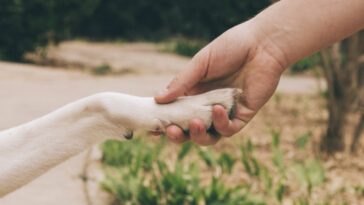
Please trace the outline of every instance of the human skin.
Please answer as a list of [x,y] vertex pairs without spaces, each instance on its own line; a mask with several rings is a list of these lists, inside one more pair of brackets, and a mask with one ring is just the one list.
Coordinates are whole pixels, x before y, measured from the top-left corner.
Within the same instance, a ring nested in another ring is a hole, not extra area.
[[289,65],[358,31],[364,27],[364,0],[281,0],[263,11],[253,18],[228,30],[197,53],[186,66],[171,82],[166,89],[155,96],[155,101],[159,103],[168,103],[183,95],[192,95],[221,87],[234,87],[243,89],[244,93],[240,101],[235,117],[230,120],[226,112],[222,106],[217,105],[213,107],[213,124],[217,133],[208,133],[202,122],[197,118],[189,120],[190,131],[188,136],[176,125],[167,126],[166,133],[173,142],[182,143],[191,140],[200,145],[211,145],[217,143],[222,136],[231,136],[241,130],[255,115],[259,110],[269,99],[275,91],[282,73]]

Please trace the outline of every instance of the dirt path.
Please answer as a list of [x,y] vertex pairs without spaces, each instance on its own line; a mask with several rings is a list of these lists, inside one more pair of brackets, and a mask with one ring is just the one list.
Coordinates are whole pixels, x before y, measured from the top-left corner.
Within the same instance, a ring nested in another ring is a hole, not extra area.
[[[75,68],[88,70],[96,68],[103,65],[108,65],[114,72],[122,72],[138,74],[160,75],[173,75],[185,67],[189,60],[189,58],[180,56],[173,54],[160,52],[160,46],[152,43],[102,43],[75,41],[68,41],[60,43],[57,47],[50,46],[45,54],[46,55],[28,54],[28,59],[33,60],[41,64],[52,64],[66,66],[69,68]],[[310,93],[317,92],[318,81],[309,77],[286,77],[282,79],[277,91],[288,93]],[[321,79],[320,83],[323,88],[324,86],[323,82]]]
[[[122,76],[95,77],[85,73],[74,71],[47,69],[43,67],[0,62],[0,129],[4,129],[10,127],[23,123],[45,114],[67,103],[82,97],[95,93],[105,91],[113,91],[127,93],[144,96],[151,96],[166,85],[173,76],[174,73],[154,75],[150,74],[140,75],[135,75],[131,74]],[[25,204],[44,205],[81,205],[85,204],[85,199],[82,190],[82,184],[79,178],[84,161],[85,154],[83,153],[63,163],[29,184],[7,196],[0,200],[0,205],[21,205]],[[284,77],[281,81],[278,90],[285,93],[315,93],[317,85],[315,80],[307,78],[294,78]],[[93,194],[94,204],[98,204],[103,205],[108,203],[102,195],[97,194]],[[97,193],[96,189],[91,193]]]
[[38,55],[28,54],[26,58],[39,64],[54,65],[58,65],[65,67],[87,69],[91,69],[106,65],[110,66],[114,72],[118,72],[149,73],[157,74],[162,73],[174,73],[183,68],[183,67],[189,59],[175,54],[160,52],[158,45],[151,43],[103,43],[74,41],[67,41],[62,43],[55,47],[53,46],[49,47],[46,53]]

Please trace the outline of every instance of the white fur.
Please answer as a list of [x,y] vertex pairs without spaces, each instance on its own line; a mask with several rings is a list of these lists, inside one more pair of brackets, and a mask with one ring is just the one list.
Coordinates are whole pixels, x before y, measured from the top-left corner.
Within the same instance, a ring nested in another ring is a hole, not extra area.
[[184,130],[188,131],[188,120],[196,117],[201,119],[207,128],[211,126],[212,105],[221,104],[230,112],[241,91],[237,89],[222,89],[191,97],[182,97],[173,103],[160,105],[155,103],[153,98],[139,97],[117,93],[102,93],[84,98],[69,104],[49,114],[25,124],[0,132],[0,197],[26,184],[42,174],[52,167],[79,153],[94,144],[109,139],[117,139],[121,140],[130,135],[136,129],[159,130],[163,131],[166,126],[172,124],[178,125]]

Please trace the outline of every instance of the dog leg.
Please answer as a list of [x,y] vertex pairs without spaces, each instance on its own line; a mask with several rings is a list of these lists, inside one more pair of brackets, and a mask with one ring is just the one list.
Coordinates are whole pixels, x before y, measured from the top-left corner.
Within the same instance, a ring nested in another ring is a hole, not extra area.
[[39,176],[52,167],[81,152],[92,145],[108,139],[121,139],[132,136],[133,131],[137,129],[162,130],[169,124],[175,124],[188,131],[188,121],[192,118],[199,117],[204,123],[207,128],[211,126],[212,106],[219,103],[224,106],[228,112],[232,112],[241,91],[237,89],[221,89],[196,96],[182,97],[173,103],[160,105],[155,103],[153,98],[139,97],[117,93],[102,93],[87,97],[67,105],[45,116],[22,125],[0,132],[0,197],[26,184]]

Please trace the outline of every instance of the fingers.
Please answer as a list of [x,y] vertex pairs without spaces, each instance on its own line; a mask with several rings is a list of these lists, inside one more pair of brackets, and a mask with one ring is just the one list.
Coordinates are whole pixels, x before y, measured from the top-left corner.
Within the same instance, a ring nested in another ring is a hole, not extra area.
[[223,136],[229,137],[240,131],[246,124],[245,122],[239,119],[235,118],[231,120],[230,120],[226,111],[223,106],[219,105],[215,105],[214,107],[213,105],[213,124],[216,131]]
[[207,48],[205,48],[194,56],[185,69],[182,70],[172,81],[168,86],[166,90],[158,93],[155,97],[155,101],[158,103],[168,103],[173,101],[180,96],[184,95],[201,80],[204,76],[206,72],[208,64],[209,58]]
[[193,119],[189,121],[190,134],[190,139],[197,144],[203,146],[213,145],[217,143],[219,141],[220,137],[221,136],[215,136],[206,132],[206,129],[203,123],[200,119]]
[[[224,107],[220,105],[215,105],[213,108],[213,124],[215,129],[218,134],[207,133],[206,129],[203,122],[199,119],[196,118],[189,121],[189,136],[184,133],[182,129],[175,125],[171,125],[167,127],[166,132],[167,135],[173,143],[181,144],[191,140],[192,141],[197,144],[203,146],[213,145],[217,143],[221,138],[221,136],[229,137],[235,134],[241,130],[246,124],[243,120],[236,118],[230,120],[226,111]],[[155,132],[150,133],[160,134],[161,133]]]
[[206,129],[203,123],[200,119],[191,119],[189,123],[189,136],[185,135],[183,131],[179,127],[175,125],[171,125],[167,127],[166,132],[167,136],[169,137],[172,142],[179,144],[186,142],[190,140],[199,145],[204,146],[212,145],[216,144],[219,140],[221,136],[215,136],[206,132]]
[[[190,140],[188,136],[187,137],[179,127],[174,125],[171,125],[167,127],[166,132],[167,136],[169,137],[171,141],[177,144],[181,144],[186,142]],[[150,134],[154,136],[158,136],[163,134],[163,132],[157,131],[149,131]]]
[[189,95],[195,95],[207,92],[211,90],[222,88],[223,87],[216,84],[210,83],[200,83],[200,82],[197,84],[192,88],[188,91],[186,92],[188,96]]
[[178,126],[174,125],[171,125],[167,127],[166,132],[167,135],[172,142],[179,144],[181,144],[190,140],[190,138],[184,134],[184,132]]

